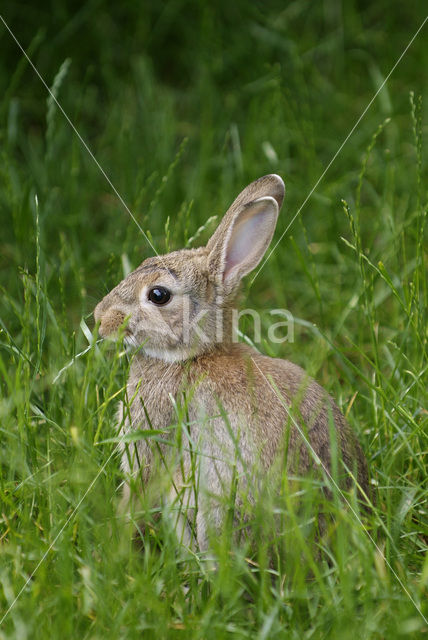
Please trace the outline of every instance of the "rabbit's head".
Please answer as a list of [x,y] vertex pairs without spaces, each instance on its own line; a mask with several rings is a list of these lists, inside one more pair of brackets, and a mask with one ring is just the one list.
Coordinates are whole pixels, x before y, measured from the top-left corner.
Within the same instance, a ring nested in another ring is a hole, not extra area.
[[183,361],[227,344],[231,339],[231,309],[241,279],[259,264],[273,236],[278,214],[284,195],[284,183],[278,175],[267,175],[248,185],[235,200],[205,247],[176,251],[166,255],[148,258],[118,285],[97,305],[94,314],[102,337],[115,337],[122,326],[128,344],[143,350],[147,355],[167,361]]

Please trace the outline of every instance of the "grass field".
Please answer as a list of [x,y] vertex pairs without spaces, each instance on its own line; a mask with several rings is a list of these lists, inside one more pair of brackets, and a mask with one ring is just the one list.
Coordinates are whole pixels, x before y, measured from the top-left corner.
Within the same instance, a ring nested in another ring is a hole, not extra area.
[[[331,393],[348,418],[366,453],[377,494],[377,506],[364,519],[366,531],[339,497],[328,507],[335,516],[327,541],[306,540],[304,516],[290,508],[281,542],[289,549],[285,567],[270,570],[263,550],[249,563],[226,529],[215,543],[216,563],[181,546],[166,525],[144,533],[144,549],[132,543],[130,532],[117,512],[122,476],[116,445],[115,408],[124,391],[128,364],[120,345],[96,343],[92,310],[103,295],[153,251],[7,31],[0,22],[0,386],[0,638],[124,638],[387,639],[428,637],[427,396],[427,295],[426,246],[428,103],[428,23],[423,27],[323,177],[317,182],[425,18],[423,3],[311,1],[225,2],[208,3],[180,0],[108,3],[104,0],[23,4],[4,0],[0,12],[158,252],[205,243],[216,223],[210,217],[221,216],[243,185],[266,173],[280,173],[286,184],[286,197],[274,242],[279,238],[303,203],[303,208],[256,279],[245,281],[245,305],[261,312],[265,331],[270,308],[287,308],[295,318],[295,342],[276,346],[263,340],[262,351],[298,362]],[[309,507],[322,500],[318,487],[308,485],[304,491]],[[263,513],[255,514],[256,526],[262,526]]]

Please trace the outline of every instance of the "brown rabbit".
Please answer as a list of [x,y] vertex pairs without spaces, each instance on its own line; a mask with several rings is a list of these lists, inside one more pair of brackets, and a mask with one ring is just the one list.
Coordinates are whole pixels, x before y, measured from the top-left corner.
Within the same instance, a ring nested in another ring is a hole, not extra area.
[[[114,336],[123,325],[126,342],[137,349],[132,360],[127,388],[128,404],[120,407],[121,433],[144,429],[163,430],[177,422],[177,404],[186,392],[186,421],[192,446],[182,447],[179,460],[168,457],[173,473],[163,490],[171,500],[176,493],[187,509],[182,519],[192,521],[200,549],[208,548],[208,530],[218,530],[224,520],[221,497],[229,496],[233,479],[239,478],[240,485],[258,486],[262,478],[274,484],[283,471],[285,443],[287,447],[286,471],[303,474],[320,465],[329,476],[331,461],[331,434],[333,430],[343,468],[354,472],[362,494],[369,495],[366,461],[359,445],[340,411],[329,395],[298,366],[288,361],[266,357],[247,345],[235,342],[233,331],[233,308],[241,279],[259,264],[271,241],[284,195],[284,183],[278,175],[267,175],[248,185],[235,200],[206,246],[147,259],[107,295],[96,307],[95,316],[102,337]],[[122,461],[124,472],[141,477],[146,487],[160,463],[156,452],[163,452],[162,461],[172,447],[157,440],[155,448],[150,438],[141,438],[132,450],[124,447]],[[199,483],[198,499],[186,480],[192,466]],[[124,500],[130,499],[128,485]],[[196,454],[196,462],[190,451],[192,447]],[[164,438],[171,440],[170,429]]]

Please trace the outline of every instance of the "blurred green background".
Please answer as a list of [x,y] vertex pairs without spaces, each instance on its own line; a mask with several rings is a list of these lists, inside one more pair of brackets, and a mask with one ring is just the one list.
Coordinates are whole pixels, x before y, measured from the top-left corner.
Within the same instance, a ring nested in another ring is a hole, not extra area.
[[[428,24],[424,26],[318,185],[321,176],[424,20],[427,7],[423,2],[328,0],[204,2],[178,0],[133,2],[4,2],[0,12],[159,253],[205,242],[229,204],[247,183],[271,171],[284,177],[286,194],[275,242],[304,202],[301,212],[253,284],[247,277],[244,304],[261,312],[265,330],[271,308],[289,308],[296,320],[295,344],[259,345],[268,354],[287,357],[303,366],[332,393],[356,431],[366,453],[379,499],[369,526],[390,566],[345,509],[339,509],[329,562],[320,563],[320,576],[308,575],[299,542],[295,542],[295,565],[282,579],[258,578],[225,538],[216,572],[210,573],[199,556],[179,566],[172,537],[156,553],[147,539],[144,554],[123,543],[122,523],[115,516],[122,474],[109,437],[115,434],[115,409],[126,379],[126,363],[106,345],[94,346],[92,310],[103,295],[153,252],[6,29],[0,22],[0,437],[0,595],[5,612],[51,544],[55,545],[0,628],[0,638],[52,637],[125,638],[421,638],[428,628],[416,607],[426,607],[427,564],[426,455],[427,444],[426,249],[428,62]],[[96,476],[91,492],[80,500]]]

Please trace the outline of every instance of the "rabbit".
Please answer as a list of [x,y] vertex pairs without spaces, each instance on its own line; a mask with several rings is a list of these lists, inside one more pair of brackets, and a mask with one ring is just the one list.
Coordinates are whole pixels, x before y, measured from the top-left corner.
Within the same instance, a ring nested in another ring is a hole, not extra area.
[[[273,173],[255,180],[240,193],[226,213],[205,247],[180,250],[147,259],[99,302],[93,313],[101,336],[115,338],[123,330],[125,343],[134,350],[127,385],[128,404],[120,404],[119,413],[122,435],[140,429],[167,430],[165,441],[171,438],[170,426],[177,422],[177,401],[186,396],[186,418],[196,464],[190,447],[184,447],[179,460],[173,458],[171,474],[165,474],[159,488],[168,502],[178,496],[188,511],[180,515],[182,531],[191,525],[199,550],[208,550],[211,533],[221,531],[225,516],[221,498],[229,495],[235,477],[241,486],[256,487],[262,481],[276,483],[284,463],[287,473],[304,475],[320,465],[329,475],[331,467],[331,434],[332,422],[338,450],[345,467],[355,475],[360,494],[368,503],[369,487],[367,463],[361,448],[344,417],[330,396],[297,365],[283,359],[267,357],[248,345],[234,339],[233,326],[234,309],[241,279],[259,264],[271,241],[285,193],[284,181]],[[172,447],[162,443],[162,434],[153,446],[150,437],[143,437],[131,447],[122,446],[122,465],[124,473],[141,478],[144,487],[149,486]],[[198,493],[189,488],[186,475],[195,463],[199,482]],[[129,503],[131,491],[127,482],[122,500]],[[288,453],[284,462],[285,440]]]

